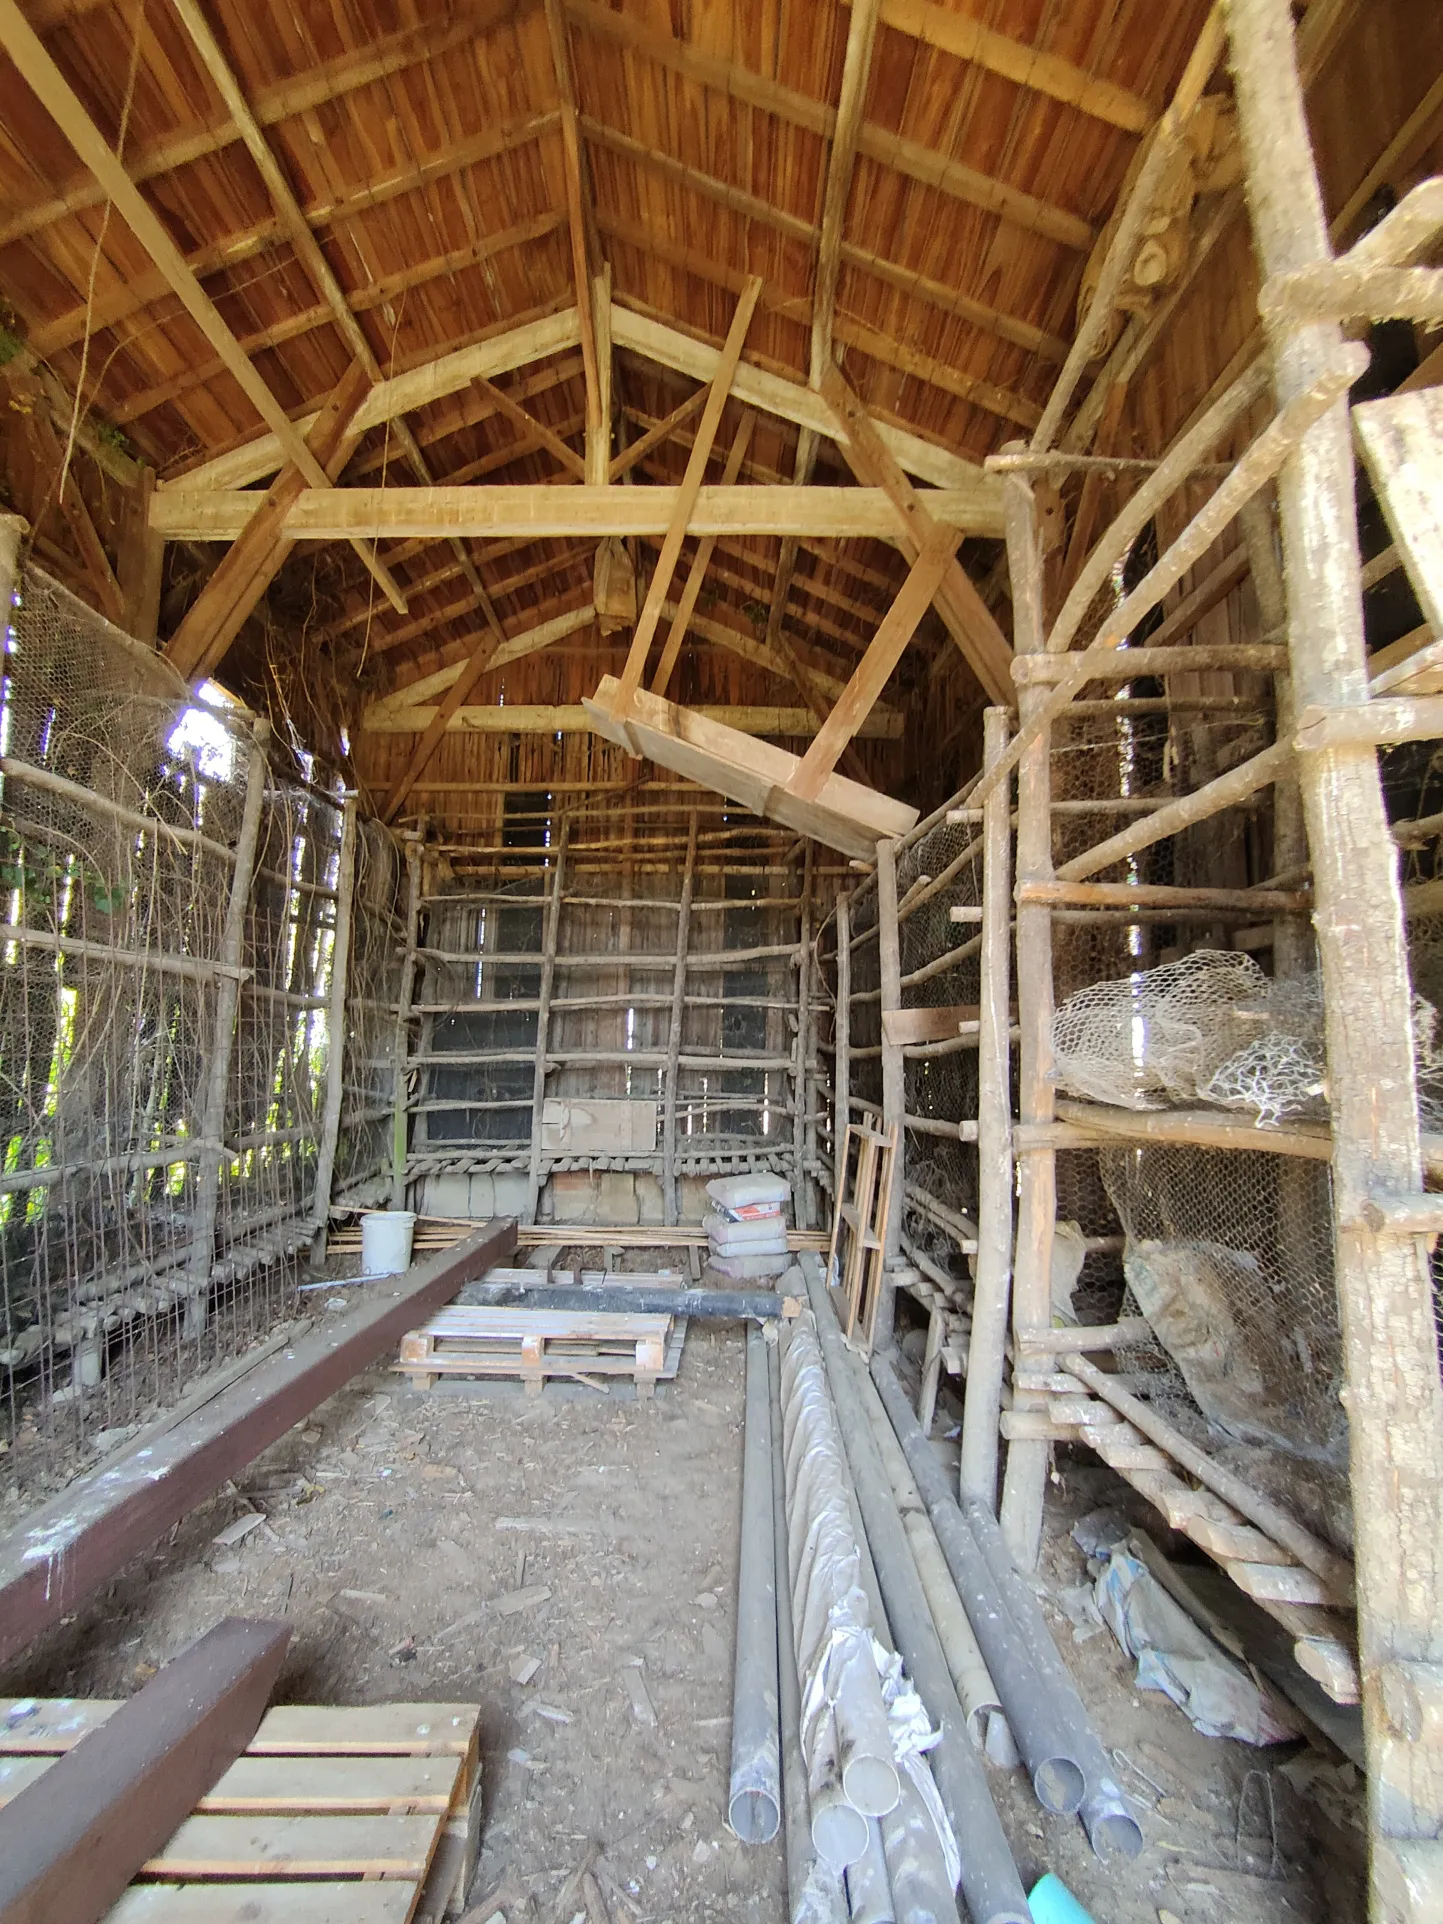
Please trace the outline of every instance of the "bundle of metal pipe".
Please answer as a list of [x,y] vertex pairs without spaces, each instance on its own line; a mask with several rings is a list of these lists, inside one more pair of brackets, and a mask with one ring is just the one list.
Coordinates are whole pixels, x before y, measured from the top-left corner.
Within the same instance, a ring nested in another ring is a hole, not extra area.
[[874,1353],[870,1374],[908,1463],[1005,1710],[1041,1803],[1058,1812],[1079,1811],[1096,1854],[1135,1857],[1143,1846],[1142,1830],[1110,1771],[1106,1755],[1052,1639],[1034,1594],[1014,1568],[997,1524],[978,1498],[966,1496],[960,1506],[886,1356]]
[[781,1814],[779,1742],[778,1645],[773,1482],[774,1456],[766,1341],[760,1328],[752,1323],[747,1335],[745,1421],[731,1765],[727,1818],[736,1836],[745,1843],[766,1843],[777,1835]]
[[[801,1745],[799,1680],[796,1662],[789,1582],[787,1577],[788,1535],[783,1477],[773,1472],[774,1533],[774,1565],[781,1578],[775,1586],[784,1825],[790,1924],[847,1924],[847,1907],[838,1876],[818,1853],[812,1841],[810,1802]],[[780,1366],[777,1346],[767,1345],[767,1356],[773,1438],[780,1439],[783,1428],[780,1392]]]
[[867,1845],[867,1818],[884,1815],[894,1807],[900,1792],[890,1729],[873,1652],[867,1601],[859,1583],[859,1554],[849,1515],[846,1463],[831,1406],[817,1338],[809,1328],[793,1327],[781,1365],[784,1469],[788,1520],[788,1564],[794,1624],[794,1646],[802,1699],[801,1742],[807,1767],[812,1837],[818,1851],[834,1869],[841,1871],[861,1857]]
[[[940,1734],[929,1755],[937,1792],[960,1848],[962,1892],[974,1924],[1028,1924],[1031,1913],[933,1622],[863,1401],[871,1392],[864,1370],[847,1351],[826,1296],[819,1265],[808,1263],[803,1268],[855,1489],[893,1637],[930,1720]],[[936,1891],[937,1871],[926,1841],[936,1830],[920,1813],[914,1820],[904,1814],[883,1827],[884,1848],[890,1828],[899,1857],[895,1867],[888,1859],[895,1902],[900,1880]],[[949,1916],[917,1895],[908,1916]]]

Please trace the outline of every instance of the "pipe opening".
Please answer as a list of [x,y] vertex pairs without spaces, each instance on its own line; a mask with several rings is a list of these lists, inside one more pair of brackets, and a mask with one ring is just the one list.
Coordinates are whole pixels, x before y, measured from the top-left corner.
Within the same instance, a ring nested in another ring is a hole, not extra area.
[[778,1833],[781,1815],[779,1803],[769,1792],[755,1787],[734,1791],[728,1809],[728,1821],[731,1829],[740,1841],[747,1844],[763,1844],[772,1841]]
[[1055,1756],[1041,1760],[1033,1773],[1033,1784],[1038,1798],[1045,1808],[1055,1813],[1069,1815],[1077,1811],[1082,1803],[1085,1790],[1085,1777],[1076,1762],[1065,1756]]

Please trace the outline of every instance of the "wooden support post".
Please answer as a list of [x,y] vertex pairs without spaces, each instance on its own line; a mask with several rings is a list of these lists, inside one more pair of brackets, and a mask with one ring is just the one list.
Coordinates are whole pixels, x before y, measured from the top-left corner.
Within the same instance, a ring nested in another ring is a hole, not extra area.
[[[960,1455],[960,1481],[963,1492],[976,1495],[995,1511],[1002,1382],[1011,1290],[1013,1160],[1011,1130],[1010,1018],[1011,802],[1009,782],[994,789],[984,806],[978,1127],[978,1243]],[[995,761],[1005,749],[1008,733],[1008,711],[990,706],[984,715],[984,761]]]
[[834,1020],[834,1087],[833,1142],[834,1174],[833,1209],[845,1196],[846,1170],[846,1145],[850,1092],[850,1013],[851,991],[850,928],[850,894],[844,891],[837,896],[835,918],[837,951]]
[[29,526],[22,516],[0,511],[0,654],[8,655],[15,600],[21,586],[20,546]]
[[797,1023],[793,1053],[793,1169],[792,1186],[795,1227],[805,1229],[812,1227],[805,1165],[806,1119],[810,1104],[808,1096],[807,1071],[812,956],[811,951],[810,905],[814,843],[809,840],[805,849],[799,920],[799,964],[797,972]]
[[844,750],[878,700],[945,574],[953,566],[956,543],[955,530],[937,527],[928,535],[917,558],[837,702],[819,729],[786,789],[803,800],[817,800]]
[[[1409,1881],[1396,1875],[1398,1858],[1443,1830],[1443,1732],[1432,1719],[1410,1726],[1389,1716],[1383,1681],[1397,1666],[1443,1662],[1443,1396],[1426,1239],[1370,1226],[1365,1206],[1374,1190],[1406,1197],[1422,1189],[1406,942],[1396,862],[1372,746],[1339,745],[1299,753],[1298,768],[1313,868],[1331,1102],[1335,1272],[1344,1341],[1374,1920],[1424,1919],[1423,1904],[1397,1899]],[[1299,705],[1336,709],[1368,702],[1350,425],[1342,400],[1305,433],[1278,475],[1294,697]],[[1254,245],[1264,279],[1327,261],[1331,253],[1299,81],[1288,0],[1229,0],[1227,12]],[[1337,362],[1343,347],[1337,326],[1268,321],[1277,398],[1284,405]]]
[[[665,697],[716,545],[716,537],[704,537],[698,544],[656,672],[652,687],[652,693]],[[755,410],[747,409],[743,414],[726,461],[722,485],[734,485],[739,474],[756,424]]]
[[205,1096],[200,1122],[201,1152],[197,1166],[197,1189],[184,1326],[186,1338],[198,1338],[206,1328],[211,1269],[214,1261],[222,1169],[228,1158],[224,1140],[249,905],[261,826],[268,765],[269,721],[256,720],[248,760],[246,790],[217,972],[214,1022],[206,1069]]
[[571,817],[563,818],[551,880],[551,887],[543,936],[542,966],[540,974],[528,1181],[528,1194],[524,1220],[530,1224],[536,1222],[542,1179],[542,1121],[544,1109],[550,1010],[555,974]]
[[418,945],[422,866],[422,851],[419,835],[406,841],[407,888],[406,943],[399,989],[393,1047],[393,1111],[391,1189],[390,1207],[397,1210],[405,1208],[408,1140],[408,1068],[410,1012],[414,994]]
[[643,681],[650,647],[687,532],[762,285],[760,278],[751,277],[739,299],[696,434],[651,582],[617,690],[613,712],[624,718],[636,691]]
[[875,1347],[886,1349],[893,1342],[895,1286],[888,1272],[894,1263],[900,1263],[904,1200],[905,1122],[905,1064],[902,1046],[886,1041],[885,1015],[902,1007],[895,841],[884,839],[877,843],[876,873],[881,1014],[884,1020],[881,1049],[883,1133],[894,1131],[896,1148],[891,1167],[891,1193],[872,1341]]
[[687,958],[699,824],[698,812],[694,809],[689,814],[687,848],[678,915],[676,960],[673,981],[663,1097],[663,1187],[665,1220],[669,1226],[679,1222],[679,1189],[676,1177],[677,1127],[677,1088],[684,1019]]
[[352,934],[358,824],[356,796],[347,794],[343,807],[327,1015],[327,1055],[325,1091],[311,1214],[317,1231],[312,1246],[312,1262],[319,1267],[325,1261],[334,1172],[345,1086],[347,1025],[346,1002]]
[[[1051,909],[1040,903],[1016,909],[1017,996],[1021,1034],[1019,1057],[1019,1116],[1025,1125],[1053,1120],[1051,1027],[1053,1004]],[[1017,1233],[1012,1298],[1013,1329],[1047,1327],[1052,1323],[1051,1264],[1056,1212],[1056,1167],[1053,1147],[1018,1143],[1019,1173]],[[1014,647],[1017,660],[1044,649],[1041,555],[1035,503],[1030,485],[1016,474],[1005,477],[1004,507],[1014,615]],[[1021,1570],[1033,1568],[1039,1551],[1049,1452],[1046,1441],[1016,1438],[1008,1446],[1000,1519],[1011,1553]],[[1039,733],[1018,764],[1017,871],[1019,881],[1047,880],[1052,877],[1051,736],[1049,727]],[[1046,690],[1023,679],[1019,688],[1020,726],[1025,731],[1034,711],[1047,703]],[[1031,1392],[1015,1391],[1013,1407],[1042,1408],[1046,1401]]]
[[155,469],[142,465],[136,487],[127,494],[117,558],[117,577],[124,601],[120,625],[136,639],[156,644],[164,565],[164,539],[150,533],[149,513],[156,482]]
[[592,316],[597,359],[598,419],[594,425],[588,420],[583,477],[587,485],[604,486],[612,479],[610,455],[613,409],[613,367],[611,321],[611,269],[609,264],[593,280]]

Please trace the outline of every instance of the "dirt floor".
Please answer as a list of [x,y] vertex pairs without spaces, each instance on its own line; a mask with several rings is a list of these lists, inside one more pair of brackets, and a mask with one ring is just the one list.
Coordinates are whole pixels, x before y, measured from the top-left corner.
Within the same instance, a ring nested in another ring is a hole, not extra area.
[[[113,1696],[130,1692],[224,1613],[283,1614],[295,1630],[278,1697],[287,1702],[472,1701],[483,1707],[487,1823],[469,1917],[567,1924],[581,1909],[572,1875],[590,1860],[615,1923],[779,1919],[786,1914],[782,1847],[742,1847],[725,1828],[745,1346],[738,1327],[691,1324],[679,1378],[644,1404],[627,1388],[550,1387],[536,1400],[510,1385],[414,1392],[384,1365],[356,1379],[72,1619],[0,1673],[0,1694]],[[1165,1698],[1135,1690],[1130,1667],[1106,1630],[1078,1640],[1054,1599],[1086,1577],[1084,1558],[1067,1534],[1073,1517],[1100,1501],[1098,1465],[1059,1472],[1039,1580],[1060,1645],[1144,1823],[1148,1847],[1133,1865],[1099,1864],[1077,1822],[1042,1813],[1021,1769],[990,1774],[1025,1882],[1053,1868],[1103,1924],[1247,1924],[1362,1916],[1357,1799],[1334,1758],[1321,1778],[1330,1816],[1277,1769],[1305,1747],[1254,1748],[1202,1737]],[[261,1518],[238,1543],[217,1544],[217,1534],[252,1511]]]

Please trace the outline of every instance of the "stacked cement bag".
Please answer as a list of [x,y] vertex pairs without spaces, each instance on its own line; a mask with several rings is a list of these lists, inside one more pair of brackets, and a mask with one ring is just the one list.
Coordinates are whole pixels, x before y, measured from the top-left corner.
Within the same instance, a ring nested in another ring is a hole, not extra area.
[[779,1276],[789,1265],[783,1208],[791,1190],[783,1177],[760,1173],[711,1181],[706,1190],[716,1208],[703,1219],[709,1237],[710,1267],[732,1280],[757,1280]]

